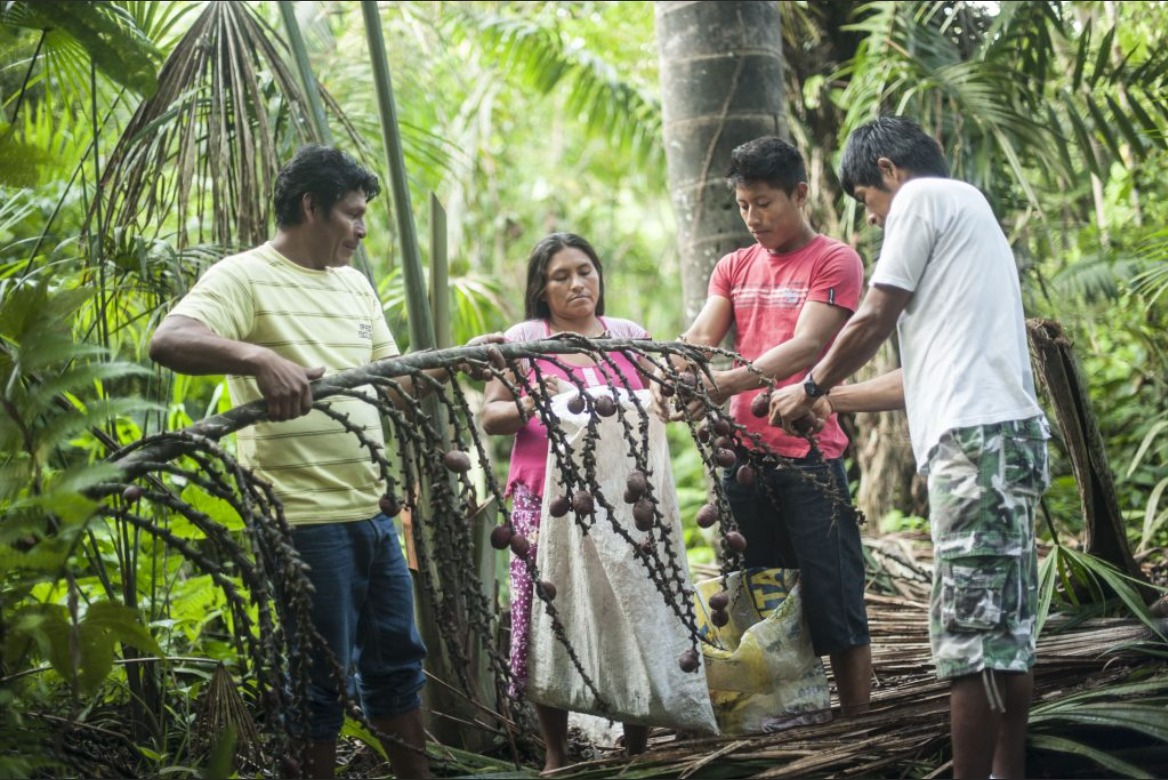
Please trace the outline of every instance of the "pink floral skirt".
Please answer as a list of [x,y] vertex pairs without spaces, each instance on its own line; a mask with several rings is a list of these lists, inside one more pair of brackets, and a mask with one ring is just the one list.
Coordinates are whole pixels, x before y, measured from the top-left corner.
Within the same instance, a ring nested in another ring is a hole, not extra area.
[[[527,666],[532,603],[534,598],[532,577],[525,561],[512,554],[510,561],[510,600],[511,618],[510,641],[510,662],[511,680],[508,691],[510,698],[517,699],[525,694],[527,679]],[[538,537],[542,508],[542,497],[519,483],[513,487],[511,518],[515,533],[524,535],[530,542],[530,558],[535,561],[538,548]]]

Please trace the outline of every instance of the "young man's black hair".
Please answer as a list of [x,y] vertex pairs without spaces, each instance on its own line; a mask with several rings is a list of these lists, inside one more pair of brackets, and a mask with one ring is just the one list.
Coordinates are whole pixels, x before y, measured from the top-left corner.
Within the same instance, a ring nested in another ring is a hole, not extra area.
[[898,167],[910,171],[915,176],[948,178],[949,170],[939,143],[912,120],[895,116],[884,116],[872,121],[853,131],[847,142],[841,158],[839,176],[842,188],[849,196],[853,196],[857,185],[885,189],[882,174],[878,166],[878,159],[886,158]]
[[799,182],[807,182],[806,168],[802,155],[795,147],[775,136],[764,136],[745,143],[735,148],[731,154],[731,165],[726,177],[729,187],[733,189],[741,185],[760,181],[791,196]]
[[302,223],[301,199],[306,194],[311,196],[313,207],[326,214],[348,193],[356,190],[363,192],[367,201],[373,200],[382,190],[377,176],[357,163],[350,155],[336,148],[312,143],[301,148],[290,162],[279,172],[274,189],[273,203],[277,225],[283,229]]

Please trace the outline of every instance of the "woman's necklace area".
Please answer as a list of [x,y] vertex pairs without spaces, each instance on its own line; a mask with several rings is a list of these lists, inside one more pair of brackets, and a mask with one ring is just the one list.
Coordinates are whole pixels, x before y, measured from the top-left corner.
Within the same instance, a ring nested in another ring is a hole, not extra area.
[[[559,329],[549,321],[548,323],[549,335],[554,336],[565,334],[571,334],[593,339],[600,338],[609,338],[609,333],[602,323],[600,325],[601,330],[592,334],[582,333],[572,330],[563,330]],[[560,355],[560,359],[565,363],[574,366],[589,366],[596,365],[597,361],[589,355],[585,354],[569,354]]]
[[609,338],[609,330],[601,325],[599,332],[589,333],[582,333],[577,331],[560,329],[549,322],[549,331],[552,336],[564,334],[570,334],[592,339]]

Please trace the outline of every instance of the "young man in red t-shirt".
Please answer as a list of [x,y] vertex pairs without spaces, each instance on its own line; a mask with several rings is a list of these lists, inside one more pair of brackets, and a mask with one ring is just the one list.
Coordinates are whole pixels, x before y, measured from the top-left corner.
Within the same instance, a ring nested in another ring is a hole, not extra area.
[[[863,284],[863,263],[851,247],[815,232],[802,210],[809,194],[805,166],[798,149],[776,137],[761,137],[734,149],[727,181],[734,189],[740,214],[757,243],[722,257],[711,276],[706,304],[681,339],[692,344],[717,346],[734,325],[736,351],[779,385],[815,381],[806,371],[823,355],[858,304]],[[750,413],[751,401],[764,387],[755,374],[742,367],[714,373],[715,383],[705,389],[715,403],[730,399],[731,417],[787,462],[758,474],[753,485],[741,486],[735,476],[744,459],[726,471],[724,485],[736,522],[748,541],[744,566],[799,568],[806,617],[816,654],[830,656],[843,716],[865,712],[870,699],[871,651],[864,600],[864,566],[860,538],[841,457],[848,442],[833,414],[817,437],[823,459],[809,457],[809,442],[789,434]],[[835,484],[838,494],[850,503],[839,513],[831,497],[805,478],[809,475],[822,485]],[[658,413],[668,413],[654,383]]]

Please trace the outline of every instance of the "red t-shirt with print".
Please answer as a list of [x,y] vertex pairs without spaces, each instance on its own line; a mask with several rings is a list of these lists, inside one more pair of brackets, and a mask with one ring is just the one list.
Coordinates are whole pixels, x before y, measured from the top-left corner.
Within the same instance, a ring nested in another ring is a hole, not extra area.
[[[728,298],[732,303],[736,335],[733,349],[751,362],[773,347],[792,338],[804,302],[811,301],[837,306],[855,312],[863,285],[863,266],[859,255],[848,245],[823,235],[818,235],[805,246],[790,253],[773,253],[758,244],[728,254],[719,261],[710,279],[708,295]],[[764,418],[755,418],[750,411],[751,400],[763,390],[759,389],[740,393],[731,400],[731,414],[736,421],[755,433],[775,452],[785,457],[806,457],[810,448],[806,440],[787,434]],[[828,459],[842,456],[848,441],[833,414],[817,437],[820,450]],[[807,371],[800,371],[775,383],[780,387],[802,381]],[[811,363],[819,361],[822,351]],[[832,345],[830,340],[822,352]]]

